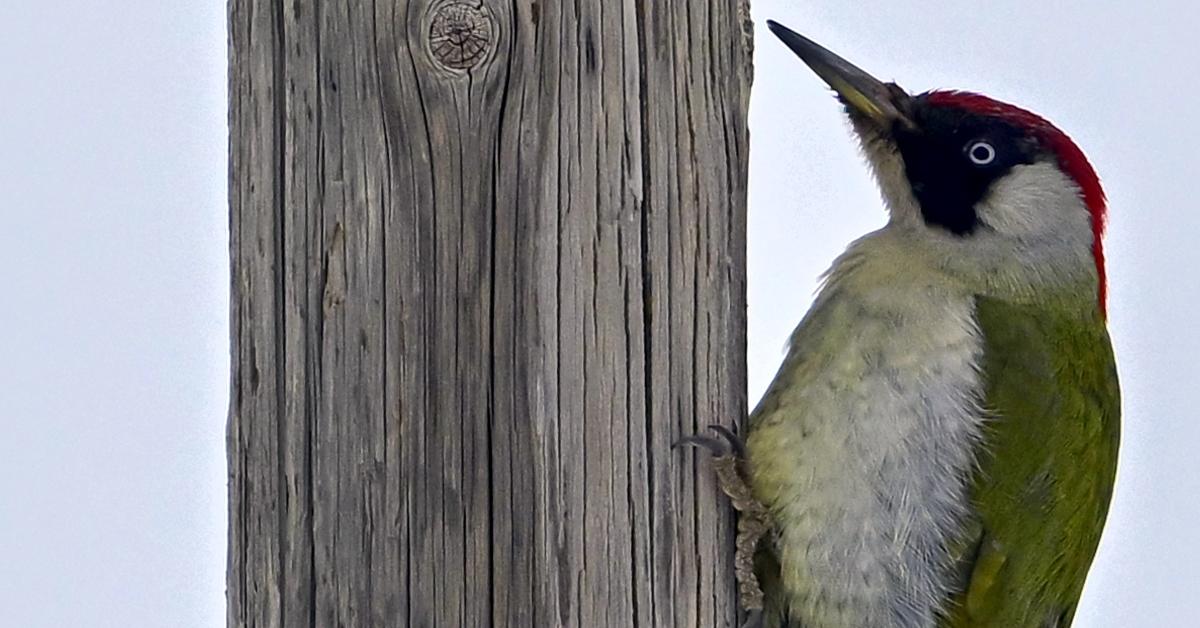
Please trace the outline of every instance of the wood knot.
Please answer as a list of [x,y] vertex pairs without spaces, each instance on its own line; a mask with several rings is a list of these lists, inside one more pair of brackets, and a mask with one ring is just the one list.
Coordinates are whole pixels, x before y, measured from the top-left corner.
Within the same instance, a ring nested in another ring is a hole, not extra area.
[[451,0],[441,3],[434,9],[430,25],[429,38],[433,58],[442,66],[455,70],[466,70],[478,65],[486,59],[494,41],[494,30],[491,15],[483,4],[472,4],[459,0]]

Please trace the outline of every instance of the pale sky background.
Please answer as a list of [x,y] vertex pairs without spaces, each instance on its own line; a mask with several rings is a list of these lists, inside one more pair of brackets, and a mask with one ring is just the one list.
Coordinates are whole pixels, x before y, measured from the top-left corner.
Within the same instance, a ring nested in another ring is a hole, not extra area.
[[[48,1],[0,3],[0,394],[0,627],[213,627],[223,625],[225,476],[224,441],[228,371],[224,2]],[[883,224],[884,211],[833,99],[813,75],[761,26],[770,17],[806,34],[867,69],[912,89],[967,87],[1028,107],[1058,122],[1083,147],[1103,177],[1110,199],[1110,315],[1123,384],[1125,417],[1120,475],[1111,518],[1075,625],[1082,627],[1189,627],[1200,614],[1200,462],[1200,429],[1192,398],[1200,384],[1200,337],[1194,324],[1200,291],[1194,272],[1200,213],[1194,200],[1200,142],[1200,12],[1188,2],[874,2],[758,0],[752,5],[759,30],[752,112],[749,272],[751,400],[756,399],[781,359],[784,340],[811,300],[817,277],[850,240]]]

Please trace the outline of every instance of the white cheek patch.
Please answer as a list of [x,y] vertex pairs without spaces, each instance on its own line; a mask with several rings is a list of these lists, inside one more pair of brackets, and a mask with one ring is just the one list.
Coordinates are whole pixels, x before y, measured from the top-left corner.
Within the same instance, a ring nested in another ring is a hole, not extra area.
[[976,208],[980,221],[1000,234],[1019,239],[1039,239],[1045,237],[1072,240],[1079,238],[1091,239],[1090,217],[1078,191],[1078,186],[1055,166],[1047,163],[1015,166],[1009,174],[994,182],[989,192]]
[[1051,163],[1016,166],[1008,175],[994,182],[985,198],[975,206],[980,227],[966,237],[954,237],[935,229],[925,228],[911,229],[915,246],[919,246],[934,259],[934,265],[963,282],[978,293],[1010,299],[1025,300],[1047,290],[1061,290],[1068,286],[1084,285],[1095,278],[1095,264],[1090,250],[1093,237],[1090,215],[1075,183]]

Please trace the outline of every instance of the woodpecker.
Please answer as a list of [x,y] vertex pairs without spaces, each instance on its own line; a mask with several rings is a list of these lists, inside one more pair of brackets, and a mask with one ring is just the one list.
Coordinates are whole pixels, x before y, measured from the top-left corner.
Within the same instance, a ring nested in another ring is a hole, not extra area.
[[[890,217],[886,226],[853,242],[828,270],[816,300],[793,334],[782,366],[749,419],[745,442],[719,452],[725,461],[737,457],[737,478],[720,477],[741,513],[738,571],[755,571],[741,590],[755,621],[768,626],[903,628],[990,626],[1011,628],[1069,626],[1101,534],[1114,484],[1119,438],[1119,382],[1106,325],[1103,235],[1107,203],[1096,173],[1074,141],[1041,116],[977,93],[942,90],[911,94],[893,83],[884,83],[810,40],[773,21],[769,29],[837,93],[881,190]],[[715,438],[684,439],[718,449]]]

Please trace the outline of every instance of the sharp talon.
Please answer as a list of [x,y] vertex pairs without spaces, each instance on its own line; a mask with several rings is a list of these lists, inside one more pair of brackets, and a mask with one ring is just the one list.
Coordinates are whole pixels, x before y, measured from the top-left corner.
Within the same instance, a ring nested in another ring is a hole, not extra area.
[[716,456],[723,456],[729,454],[729,445],[721,440],[712,437],[701,435],[692,435],[680,439],[672,445],[672,449],[676,448],[682,445],[689,445],[706,448],[712,454]]
[[748,612],[745,621],[741,624],[741,628],[762,628],[764,619],[764,612],[760,609],[756,609]]
[[765,622],[762,609],[763,593],[754,571],[754,555],[760,539],[771,527],[765,507],[754,497],[753,490],[749,484],[749,472],[744,441],[728,427],[714,424],[707,427],[717,435],[695,434],[682,438],[671,445],[673,449],[684,444],[706,448],[715,457],[711,462],[719,488],[731,501],[732,506],[739,514],[735,544],[735,574],[739,590],[738,597],[747,614],[740,628],[762,628]]
[[745,443],[730,429],[723,425],[709,425],[708,429],[713,431],[716,436],[710,436],[699,433],[681,438],[671,445],[672,450],[684,444],[706,448],[714,456],[712,462],[718,488],[729,498],[734,510],[738,512],[738,530],[734,555],[734,574],[738,582],[738,602],[746,612],[745,620],[739,628],[763,628],[762,591],[754,572],[754,557],[758,542],[770,528],[767,510],[756,499],[749,483],[749,463],[746,459]]
[[709,425],[709,428],[715,431],[727,440],[730,447],[733,452],[738,458],[745,459],[745,446],[743,440],[728,428],[722,425],[715,425]]

